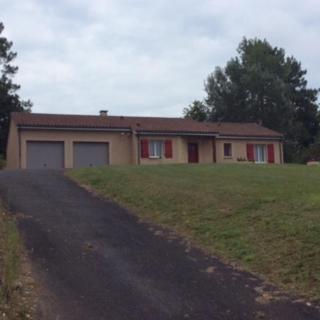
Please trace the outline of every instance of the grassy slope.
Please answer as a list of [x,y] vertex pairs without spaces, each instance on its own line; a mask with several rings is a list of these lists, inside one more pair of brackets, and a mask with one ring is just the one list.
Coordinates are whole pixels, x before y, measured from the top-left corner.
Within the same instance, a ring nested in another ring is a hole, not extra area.
[[173,165],[164,166],[114,167],[73,171],[69,174],[83,183],[93,186],[97,191],[134,210],[138,215],[158,223],[171,227],[180,233],[189,237],[200,246],[226,259],[236,261],[246,268],[264,275],[270,280],[285,288],[312,298],[320,299],[320,168],[301,166],[210,165]]
[[21,260],[23,253],[21,239],[13,219],[7,215],[0,201],[0,315],[5,319],[19,320],[26,319],[28,314],[30,319],[29,308],[26,303],[28,302],[22,292],[21,281],[22,279]]

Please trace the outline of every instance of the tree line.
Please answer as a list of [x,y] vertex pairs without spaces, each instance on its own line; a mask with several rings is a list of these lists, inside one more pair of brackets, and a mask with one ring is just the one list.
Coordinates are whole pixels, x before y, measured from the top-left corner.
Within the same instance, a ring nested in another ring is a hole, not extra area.
[[[201,121],[257,122],[269,128],[284,133],[285,158],[286,162],[304,162],[311,159],[320,160],[320,118],[318,98],[319,88],[309,88],[306,78],[307,72],[293,56],[287,56],[284,49],[273,46],[266,40],[244,38],[238,46],[237,55],[229,60],[224,67],[217,67],[207,78],[205,82],[205,97],[201,100],[196,100],[183,111],[185,117]],[[0,22],[0,155],[5,155],[9,128],[10,112],[31,112],[32,102],[22,100],[18,93],[20,86],[12,81],[19,68],[12,63],[18,54],[12,50],[12,42],[2,35],[5,26]]]
[[207,78],[205,82],[205,91],[206,95],[202,101],[196,100],[184,110],[184,117],[202,121],[256,122],[284,134],[285,158],[286,162],[303,162],[313,159],[320,160],[320,119],[318,107],[318,100],[319,88],[309,88],[306,78],[307,71],[301,67],[301,63],[292,56],[287,56],[284,49],[272,46],[267,40],[243,38],[238,47],[238,55],[228,61],[225,67],[217,67]]

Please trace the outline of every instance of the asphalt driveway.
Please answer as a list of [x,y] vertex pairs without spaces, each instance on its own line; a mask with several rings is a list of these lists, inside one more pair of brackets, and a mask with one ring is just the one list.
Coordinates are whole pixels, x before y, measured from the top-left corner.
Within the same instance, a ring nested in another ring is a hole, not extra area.
[[238,271],[214,258],[207,256],[195,249],[190,248],[178,238],[174,239],[162,230],[140,222],[131,214],[114,203],[95,197],[64,176],[62,172],[48,171],[2,171],[0,175],[0,195],[8,204],[12,212],[16,215],[34,271],[41,287],[40,319],[94,320],[99,319],[126,320],[207,319],[320,319],[320,314],[317,308],[284,296],[251,274]]

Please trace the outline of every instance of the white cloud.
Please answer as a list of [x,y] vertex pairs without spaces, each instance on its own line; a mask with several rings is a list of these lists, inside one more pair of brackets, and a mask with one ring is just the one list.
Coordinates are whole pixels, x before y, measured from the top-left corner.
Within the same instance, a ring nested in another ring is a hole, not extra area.
[[284,47],[288,54],[293,54],[309,70],[308,77],[312,86],[317,86],[320,82],[318,59],[320,52],[320,47],[317,43],[319,24],[320,5],[316,0],[296,1],[285,0],[281,1],[271,0],[267,2],[248,0],[206,0],[200,2],[193,0],[162,1],[132,0],[33,0],[24,1],[14,0],[0,0],[3,20],[6,28],[5,34],[14,42],[14,49],[18,51],[17,63],[20,68],[16,81],[22,85],[21,95],[25,98],[30,98],[34,103],[34,112],[95,113],[102,108],[108,108],[112,114],[163,115],[174,116],[181,115],[183,107],[187,106],[194,99],[200,99],[204,96],[203,81],[216,65],[224,65],[228,59],[236,54],[236,48],[243,36],[267,38],[273,45]]

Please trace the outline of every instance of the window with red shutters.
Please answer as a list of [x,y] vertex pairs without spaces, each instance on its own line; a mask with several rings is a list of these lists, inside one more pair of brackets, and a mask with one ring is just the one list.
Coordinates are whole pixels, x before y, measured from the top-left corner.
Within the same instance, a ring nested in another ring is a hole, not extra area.
[[170,140],[165,140],[165,158],[172,158],[173,152],[172,145],[172,141]]
[[268,163],[273,163],[275,162],[274,151],[274,144],[268,144],[267,149],[268,147]]
[[247,144],[247,160],[250,161],[254,161],[254,145],[252,144]]
[[146,139],[142,139],[141,142],[141,158],[148,158],[149,156],[149,147],[148,140]]

